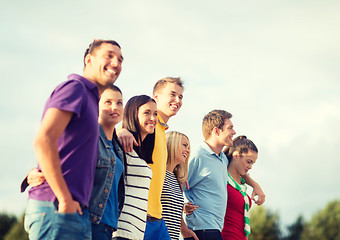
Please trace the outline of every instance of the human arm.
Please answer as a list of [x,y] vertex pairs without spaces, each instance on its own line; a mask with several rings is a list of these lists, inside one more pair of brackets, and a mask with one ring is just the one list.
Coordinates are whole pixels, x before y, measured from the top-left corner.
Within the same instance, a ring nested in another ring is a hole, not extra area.
[[118,140],[122,146],[124,151],[127,152],[132,152],[133,150],[133,145],[138,146],[138,144],[136,140],[133,136],[128,130],[124,128],[119,128],[121,129],[116,130],[116,135],[117,133]]
[[44,115],[40,128],[35,139],[34,146],[39,165],[41,170],[53,192],[57,198],[59,203],[59,212],[70,213],[78,212],[82,214],[80,206],[78,202],[73,200],[72,196],[62,175],[59,155],[57,147],[57,143],[58,139],[65,129],[70,121],[73,114],[72,112],[64,111],[54,108],[49,108]]
[[[246,174],[241,177],[244,178],[246,183],[253,188],[253,190],[252,194],[251,199],[255,201],[256,204],[261,205],[265,202],[265,195],[261,188],[259,184],[252,179],[248,174]],[[258,198],[256,201],[255,196],[258,196]]]
[[190,229],[189,229],[184,221],[183,217],[181,217],[181,223],[180,230],[183,238],[187,238],[192,237],[196,240],[199,240],[195,233]]

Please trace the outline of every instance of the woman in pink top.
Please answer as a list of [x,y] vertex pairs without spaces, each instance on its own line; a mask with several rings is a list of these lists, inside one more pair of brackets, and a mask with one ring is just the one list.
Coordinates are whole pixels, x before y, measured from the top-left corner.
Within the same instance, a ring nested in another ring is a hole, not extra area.
[[232,146],[225,151],[225,153],[229,161],[228,170],[228,183],[227,187],[228,195],[227,207],[224,222],[224,226],[222,232],[223,239],[234,240],[246,240],[248,235],[250,234],[249,213],[251,205],[251,199],[246,193],[246,187],[244,179],[240,176],[247,174],[248,171],[256,161],[258,156],[258,150],[254,143],[245,136],[240,136],[235,138]]

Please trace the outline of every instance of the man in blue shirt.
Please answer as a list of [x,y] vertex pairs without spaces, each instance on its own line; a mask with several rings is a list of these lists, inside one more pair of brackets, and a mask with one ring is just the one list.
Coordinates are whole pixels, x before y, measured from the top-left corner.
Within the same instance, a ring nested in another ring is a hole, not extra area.
[[[189,188],[185,190],[185,195],[188,200],[199,207],[190,215],[186,215],[185,219],[188,227],[194,231],[199,239],[222,239],[221,232],[223,225],[227,202],[227,172],[228,160],[222,150],[226,146],[232,146],[233,142],[233,137],[236,133],[233,128],[233,125],[230,119],[233,115],[223,110],[214,110],[205,115],[203,120],[202,127],[203,134],[205,141],[193,156],[189,164],[188,178]],[[248,176],[245,176],[246,182],[254,188],[254,192],[262,198],[258,201],[264,201],[264,195],[259,185]]]

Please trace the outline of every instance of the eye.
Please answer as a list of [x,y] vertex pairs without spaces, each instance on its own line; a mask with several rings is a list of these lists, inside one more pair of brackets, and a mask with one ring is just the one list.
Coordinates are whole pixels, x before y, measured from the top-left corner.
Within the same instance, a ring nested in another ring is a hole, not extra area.
[[104,102],[104,104],[109,105],[113,104],[112,103],[112,102],[108,100]]
[[117,105],[123,105],[123,103],[124,102],[121,101],[117,102]]

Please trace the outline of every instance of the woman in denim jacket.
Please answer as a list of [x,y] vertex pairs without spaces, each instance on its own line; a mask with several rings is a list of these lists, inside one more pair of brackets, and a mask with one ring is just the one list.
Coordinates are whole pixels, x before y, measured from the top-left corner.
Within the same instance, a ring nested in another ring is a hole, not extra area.
[[123,103],[122,94],[118,87],[112,86],[102,93],[99,103],[99,116],[98,120],[99,124],[99,140],[98,157],[93,188],[89,204],[90,220],[92,223],[92,240],[101,239],[112,239],[112,234],[117,228],[118,218],[121,212],[124,203],[125,189],[125,184],[126,158],[124,153],[117,139],[115,132],[115,126],[123,119]]

